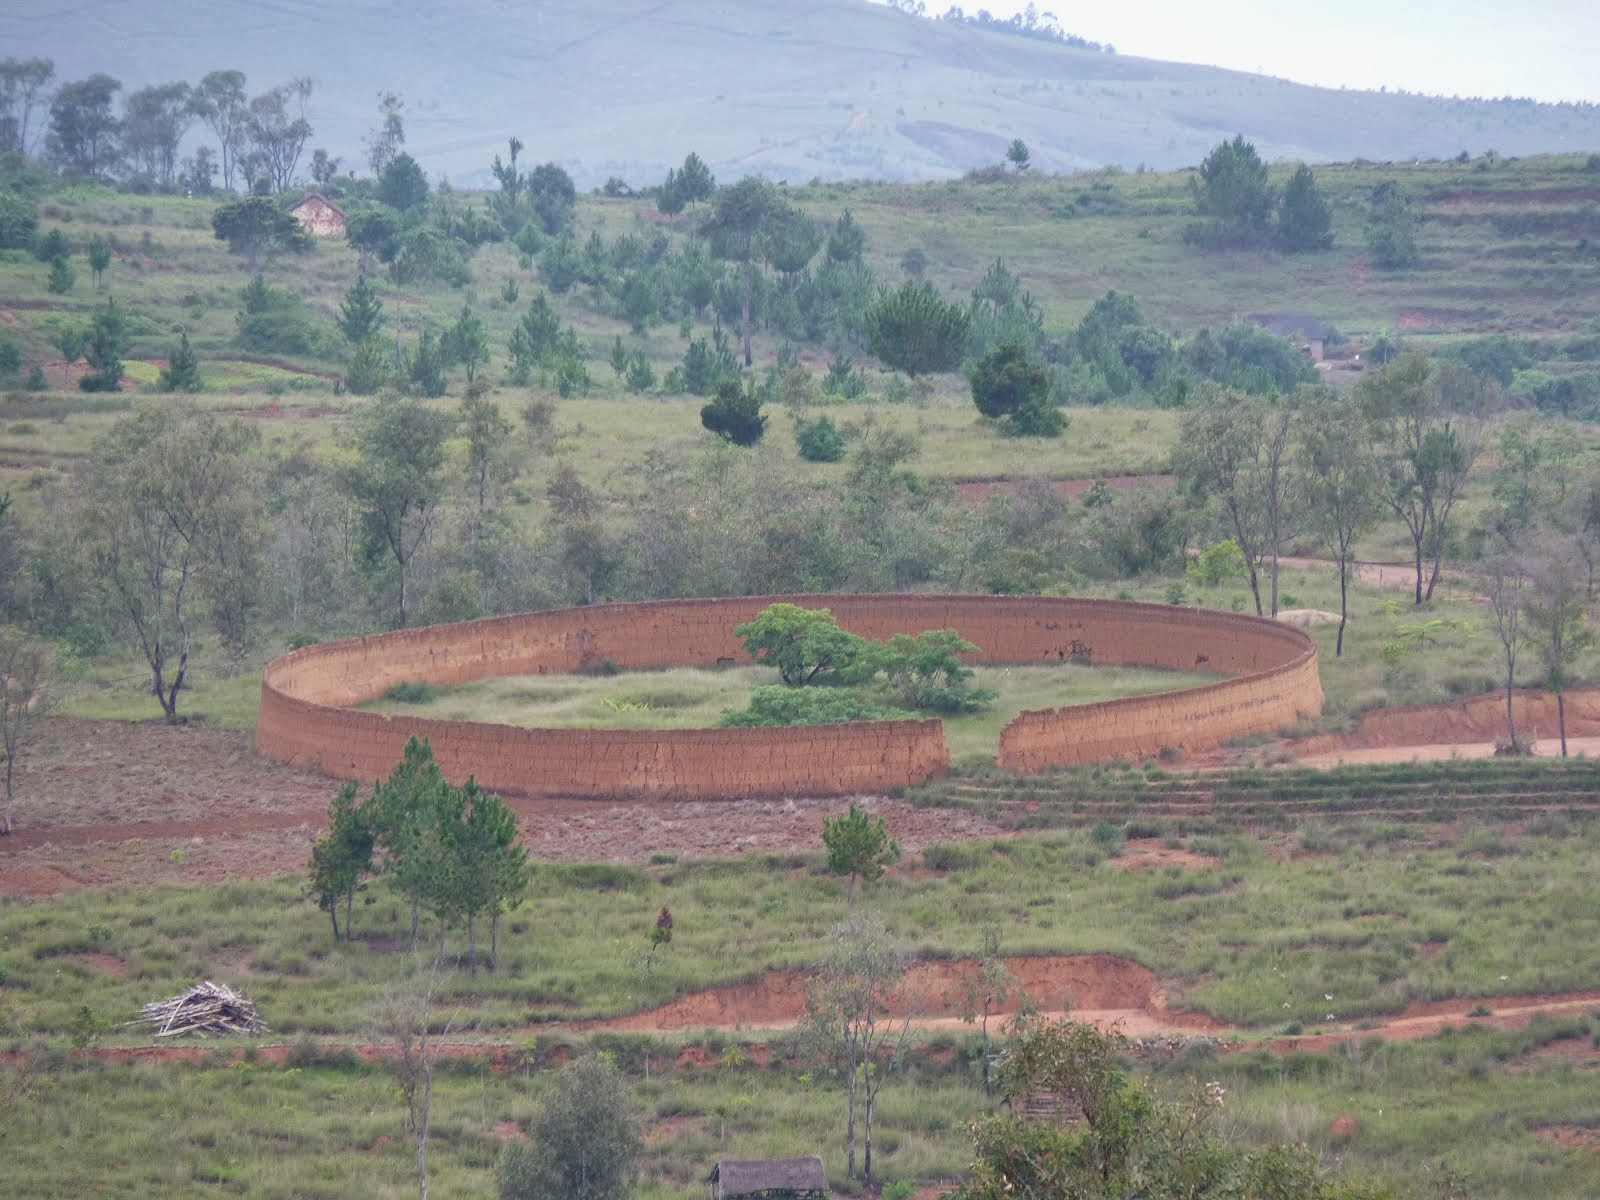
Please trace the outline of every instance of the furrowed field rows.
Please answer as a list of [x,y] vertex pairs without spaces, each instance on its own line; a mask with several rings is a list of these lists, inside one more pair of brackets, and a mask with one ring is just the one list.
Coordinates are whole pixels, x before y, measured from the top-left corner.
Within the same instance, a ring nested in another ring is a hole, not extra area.
[[1600,813],[1600,763],[1581,758],[1562,763],[1424,763],[1327,771],[1302,770],[1169,773],[1163,771],[1053,774],[1027,779],[954,778],[910,793],[917,803],[966,807],[985,812],[1021,829],[1107,820],[1170,819],[1220,821],[1230,825],[1284,825],[1306,817],[1375,818],[1408,821],[1446,821],[1470,815],[1513,818],[1545,812]]

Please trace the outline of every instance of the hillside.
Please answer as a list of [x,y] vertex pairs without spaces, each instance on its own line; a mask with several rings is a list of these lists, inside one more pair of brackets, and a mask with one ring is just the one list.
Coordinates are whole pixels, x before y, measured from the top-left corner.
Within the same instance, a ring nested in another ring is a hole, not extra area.
[[298,74],[314,77],[313,142],[357,166],[379,91],[398,91],[407,102],[408,147],[431,173],[468,185],[485,181],[490,156],[516,134],[538,159],[560,161],[584,187],[616,175],[636,185],[654,182],[693,148],[722,176],[754,171],[781,179],[939,179],[999,161],[1012,137],[1026,140],[1038,170],[1055,172],[1114,165],[1168,169],[1197,163],[1220,136],[1243,131],[1269,160],[1430,159],[1491,150],[1510,155],[1600,149],[1600,109],[1516,101],[1469,101],[1313,88],[1261,76],[1096,52],[910,17],[858,0],[753,0],[733,6],[712,0],[616,0],[603,6],[560,0],[525,6],[508,0],[470,0],[444,7],[413,0],[362,0],[330,6],[303,0],[43,0],[0,14],[0,42],[11,55],[47,55],[64,81],[105,70],[131,88],[238,67],[256,91]]

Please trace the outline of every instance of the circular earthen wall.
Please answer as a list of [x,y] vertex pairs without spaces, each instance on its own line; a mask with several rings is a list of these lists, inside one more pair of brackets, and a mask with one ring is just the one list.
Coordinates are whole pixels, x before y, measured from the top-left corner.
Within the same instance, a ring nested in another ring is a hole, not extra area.
[[388,715],[354,709],[406,680],[447,686],[493,676],[572,673],[608,663],[632,670],[747,662],[733,629],[777,601],[831,610],[842,627],[871,639],[948,627],[981,648],[980,662],[1020,664],[1070,661],[1216,672],[1231,678],[1190,690],[1023,713],[1002,732],[998,765],[1033,772],[1055,765],[1212,747],[1243,734],[1273,730],[1322,711],[1315,643],[1302,632],[1271,621],[1200,609],[1069,598],[914,595],[797,595],[664,601],[561,609],[375,635],[303,648],[267,665],[256,742],[261,754],[344,778],[372,780],[390,773],[410,736],[427,737],[445,774],[458,783],[471,774],[487,789],[537,796],[593,798],[841,795],[911,786],[949,770],[949,752],[940,720],[913,720],[796,727],[683,730],[555,730]]

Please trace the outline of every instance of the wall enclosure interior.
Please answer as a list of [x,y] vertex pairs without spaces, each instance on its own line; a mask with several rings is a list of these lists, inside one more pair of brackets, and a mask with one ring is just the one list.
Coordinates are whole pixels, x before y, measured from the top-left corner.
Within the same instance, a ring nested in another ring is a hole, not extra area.
[[428,738],[445,775],[458,784],[471,774],[487,789],[530,796],[605,799],[847,795],[912,786],[949,770],[950,754],[940,720],[911,720],[781,728],[662,730],[537,729],[381,714],[355,709],[404,681],[449,686],[493,676],[575,673],[610,663],[632,670],[748,662],[732,629],[778,601],[831,610],[842,627],[870,639],[950,627],[981,649],[974,660],[997,664],[1072,662],[1214,672],[1229,678],[1200,688],[1022,713],[1003,730],[997,763],[1008,770],[1034,772],[1061,765],[1212,748],[1236,736],[1274,730],[1322,711],[1315,642],[1300,630],[1256,617],[1181,607],[1070,598],[916,595],[795,595],[661,601],[552,610],[381,634],[306,647],[271,662],[264,676],[256,746],[265,756],[363,782],[387,776],[411,736]]

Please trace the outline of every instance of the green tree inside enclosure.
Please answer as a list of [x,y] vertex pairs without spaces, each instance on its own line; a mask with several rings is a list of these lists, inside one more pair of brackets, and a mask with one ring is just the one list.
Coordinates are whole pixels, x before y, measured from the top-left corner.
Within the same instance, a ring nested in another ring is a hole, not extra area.
[[213,212],[212,223],[216,238],[227,242],[232,253],[245,257],[250,274],[259,274],[264,263],[280,252],[309,253],[313,248],[312,240],[297,220],[279,208],[276,202],[266,197],[253,196],[224,205]]
[[839,627],[830,610],[805,608],[787,603],[776,603],[764,609],[754,621],[736,626],[733,631],[753,659],[777,667],[785,684],[796,687],[815,682],[831,673],[849,673],[866,654],[868,645],[866,640]]
[[591,1053],[564,1067],[555,1087],[529,1124],[529,1140],[511,1142],[502,1154],[498,1170],[499,1200],[626,1200],[632,1193],[643,1143],[630,1096],[620,1072],[603,1054]]
[[970,319],[968,312],[942,299],[931,283],[908,281],[895,291],[884,291],[864,313],[864,329],[871,352],[889,367],[913,377],[952,370],[964,355]]
[[755,445],[765,433],[767,419],[762,413],[762,399],[752,379],[742,384],[736,380],[725,380],[717,385],[714,398],[700,409],[701,424],[709,431],[737,446],[747,447]]
[[869,814],[852,803],[847,813],[835,818],[824,818],[822,837],[827,853],[827,864],[829,872],[848,878],[848,902],[853,906],[859,895],[862,884],[875,882],[882,877],[888,867],[899,861],[901,854],[900,846],[890,838],[883,817],[878,817],[875,822]]

